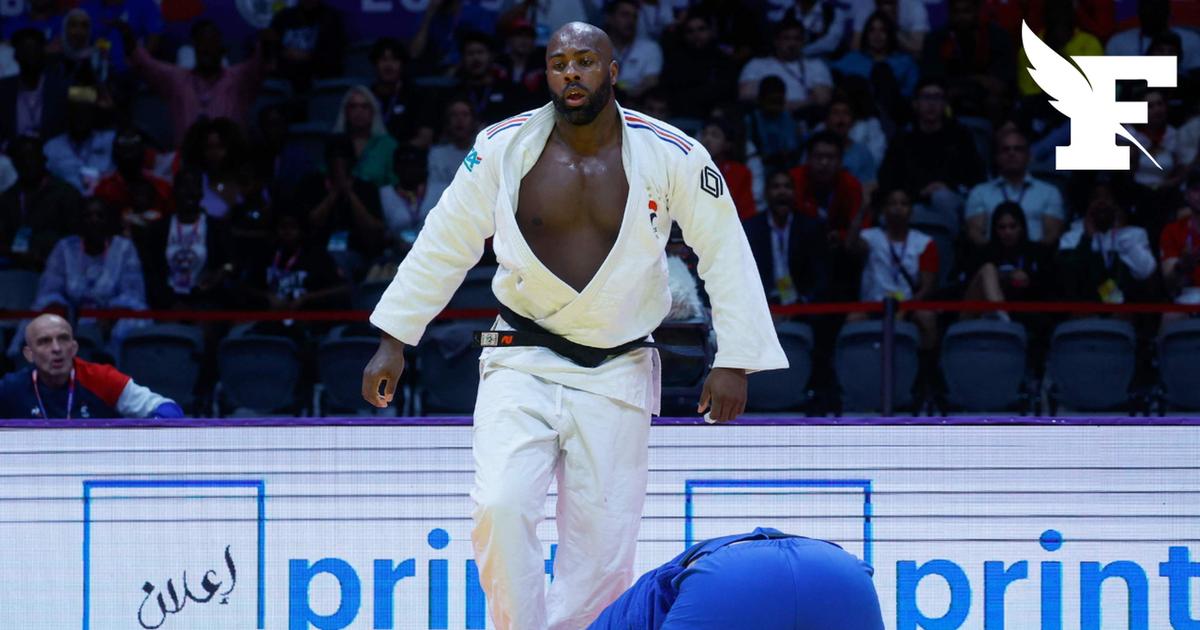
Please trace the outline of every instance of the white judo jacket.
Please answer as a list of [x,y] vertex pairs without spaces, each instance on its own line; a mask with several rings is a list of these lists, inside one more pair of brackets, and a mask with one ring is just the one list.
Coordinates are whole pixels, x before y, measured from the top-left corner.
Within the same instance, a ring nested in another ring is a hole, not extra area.
[[[650,335],[663,321],[671,304],[665,248],[674,221],[699,258],[698,270],[710,298],[717,345],[714,367],[742,368],[751,371],[786,368],[788,363],[775,333],[756,266],[725,182],[704,147],[678,129],[635,111],[618,108],[622,121],[622,160],[630,190],[622,224],[612,250],[583,291],[579,293],[539,262],[526,242],[516,220],[519,184],[543,151],[556,119],[552,103],[484,128],[451,183],[429,215],[418,238],[370,317],[371,323],[409,346],[418,343],[430,321],[446,306],[467,272],[481,258],[487,237],[492,237],[499,268],[491,287],[500,302],[548,330],[577,343],[595,347],[611,347]],[[659,407],[660,384],[657,351],[641,348],[592,368],[581,367],[547,349],[538,347],[485,348],[481,370],[496,365],[524,371],[549,381],[603,395],[657,414]],[[496,329],[511,329],[501,319]]]

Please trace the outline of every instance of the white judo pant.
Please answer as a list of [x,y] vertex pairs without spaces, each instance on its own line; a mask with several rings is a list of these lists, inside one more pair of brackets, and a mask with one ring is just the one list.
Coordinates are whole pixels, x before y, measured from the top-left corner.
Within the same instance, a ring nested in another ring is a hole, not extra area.
[[[480,383],[474,416],[473,443],[475,474],[471,496],[475,503],[472,543],[493,624],[499,630],[581,630],[632,583],[634,555],[647,484],[647,445],[650,422],[649,412],[609,398],[554,383],[514,369],[489,367]],[[547,596],[544,548],[535,531],[542,519],[551,477],[557,478],[557,518],[558,542],[553,580]]]

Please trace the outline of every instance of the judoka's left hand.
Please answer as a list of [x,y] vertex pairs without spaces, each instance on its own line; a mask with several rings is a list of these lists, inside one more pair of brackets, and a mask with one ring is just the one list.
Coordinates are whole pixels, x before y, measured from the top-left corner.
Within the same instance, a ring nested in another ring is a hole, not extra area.
[[744,412],[747,398],[747,377],[744,369],[718,368],[711,369],[703,387],[697,411],[702,414],[711,407],[710,419],[715,422],[726,422],[734,420]]

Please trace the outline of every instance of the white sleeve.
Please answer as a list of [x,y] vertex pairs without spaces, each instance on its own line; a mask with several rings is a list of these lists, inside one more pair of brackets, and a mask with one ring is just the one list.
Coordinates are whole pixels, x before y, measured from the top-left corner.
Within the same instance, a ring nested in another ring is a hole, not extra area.
[[754,82],[758,82],[763,78],[764,72],[764,64],[761,59],[756,58],[749,61],[743,68],[739,77],[739,83]]
[[778,340],[755,262],[726,183],[705,149],[697,142],[689,154],[675,162],[671,177],[669,204],[670,214],[680,226],[685,240],[698,256],[698,271],[711,301],[713,324],[717,339],[717,353],[712,367],[742,368],[751,371],[787,368],[788,362]]
[[972,188],[968,195],[965,205],[964,216],[969,218],[979,214],[989,213],[990,209],[986,207],[984,196],[983,186],[990,185],[986,183],[979,184]]
[[127,418],[149,418],[159,406],[165,403],[173,403],[174,401],[158,394],[146,387],[138,384],[133,379],[129,379],[117,400],[116,409],[121,416]]
[[412,249],[400,264],[395,276],[370,316],[370,322],[388,334],[408,345],[416,345],[428,324],[447,304],[467,273],[481,259],[486,239],[495,232],[494,211],[500,175],[494,165],[499,161],[499,154],[491,155],[484,132],[480,132],[470,153],[427,217]]
[[901,0],[898,7],[899,19],[899,30],[902,32],[913,32],[926,33],[930,31],[930,26],[928,12],[924,0]]
[[801,61],[808,65],[808,79],[805,88],[809,89],[820,86],[831,86],[833,83],[831,75],[827,65],[822,60],[815,59]]
[[1119,257],[1130,270],[1133,276],[1138,280],[1144,280],[1154,273],[1157,266],[1157,262],[1150,247],[1146,231],[1141,228],[1124,228],[1117,238],[1116,247]]
[[644,66],[641,79],[643,79],[648,76],[657,75],[661,74],[663,63],[663,56],[661,48],[659,44],[652,40],[646,40],[648,44],[645,48],[645,59]]
[[1060,191],[1056,186],[1050,185],[1050,192],[1043,216],[1051,216],[1064,221],[1066,218],[1062,196]]
[[832,53],[837,50],[843,39],[848,18],[839,6],[834,11],[829,25],[824,35],[818,39],[804,46],[804,55],[817,56]]

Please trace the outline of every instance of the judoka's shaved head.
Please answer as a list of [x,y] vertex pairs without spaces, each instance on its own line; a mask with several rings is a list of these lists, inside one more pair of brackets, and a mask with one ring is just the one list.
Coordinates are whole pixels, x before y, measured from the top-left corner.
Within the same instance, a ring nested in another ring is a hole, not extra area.
[[548,43],[546,55],[548,87],[559,116],[574,125],[585,125],[592,122],[612,99],[612,87],[616,82],[618,67],[613,58],[613,46],[607,34],[597,27],[581,22],[571,22],[554,31]]
[[592,50],[598,53],[603,64],[607,64],[613,60],[613,45],[607,33],[594,25],[582,22],[569,22],[555,31],[549,39],[547,46],[547,60],[559,53],[566,53],[567,51]]

